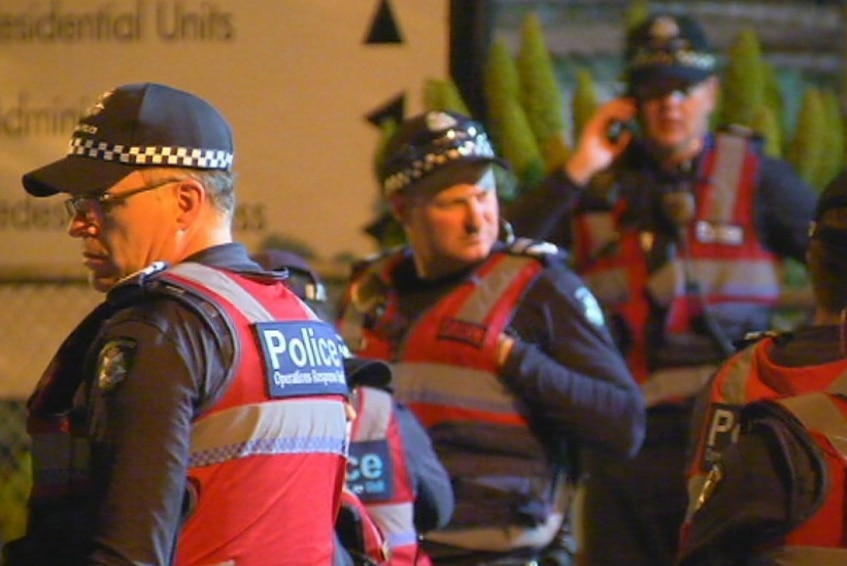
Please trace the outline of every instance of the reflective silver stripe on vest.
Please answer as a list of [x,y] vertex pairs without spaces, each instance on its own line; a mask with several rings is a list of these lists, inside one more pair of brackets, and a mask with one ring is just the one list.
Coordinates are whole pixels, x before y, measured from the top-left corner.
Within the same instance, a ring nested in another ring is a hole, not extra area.
[[393,400],[389,393],[380,389],[365,386],[355,388],[354,394],[362,397],[365,409],[356,415],[356,420],[354,441],[363,440],[386,439],[392,411]]
[[515,279],[516,274],[519,274],[526,265],[537,260],[519,256],[504,256],[493,269],[484,276],[468,299],[456,315],[456,319],[480,324],[484,323],[487,316],[491,311],[495,303],[499,301]]
[[366,504],[367,508],[381,528],[390,548],[394,548],[417,543],[417,535],[415,529],[409,527],[414,525],[414,509],[411,501],[402,503],[390,503]]
[[191,439],[190,467],[198,467],[216,464],[229,460],[256,455],[324,453],[346,455],[346,422],[344,406],[337,399],[288,399],[283,401],[240,406],[214,413],[194,423]]
[[174,265],[169,271],[179,276],[192,281],[203,287],[207,287],[220,295],[239,309],[249,321],[254,322],[271,321],[275,319],[260,302],[231,278],[220,270],[197,263],[191,262],[186,262]]
[[[741,261],[734,259],[722,261],[693,258],[692,264],[693,274],[705,293],[721,296],[734,297],[734,303],[746,299],[770,300],[777,296],[779,291],[779,280],[773,261],[769,259],[757,259],[747,258]],[[674,298],[685,294],[685,283],[684,264],[682,259],[676,258],[664,265],[651,276],[647,284],[650,294],[659,304],[668,305]]]
[[715,191],[712,207],[706,220],[718,224],[728,223],[733,220],[738,190],[743,173],[743,169],[747,153],[748,138],[742,136],[729,134],[716,134],[715,139],[715,163],[710,179]]
[[[383,390],[371,387],[364,386],[354,389],[354,395],[361,395],[363,409],[356,417],[356,426],[353,441],[383,440],[387,439],[394,401],[391,394]],[[384,535],[389,549],[417,544],[417,533],[414,527],[414,508],[411,500],[397,503],[369,502],[364,504]]]
[[516,401],[497,377],[486,371],[443,364],[415,362],[411,363],[400,362],[394,365],[395,375],[394,381],[397,398],[404,403],[426,403],[498,413],[511,414],[516,413],[515,407]]
[[847,398],[847,371],[845,371],[834,380],[830,384],[828,388],[826,392],[840,395],[843,397]]
[[847,549],[839,548],[828,548],[809,546],[788,546],[767,550],[753,562],[757,564],[766,564],[770,566],[844,566],[847,562]]
[[739,405],[747,402],[746,393],[747,386],[752,374],[752,368],[757,351],[766,343],[770,343],[770,340],[763,340],[749,347],[730,360],[724,370],[727,374],[720,384],[720,394],[726,403]]
[[820,432],[827,438],[843,457],[847,457],[847,421],[842,413],[828,395],[820,392],[816,392],[782,399],[778,402],[789,409],[800,421],[806,429]]

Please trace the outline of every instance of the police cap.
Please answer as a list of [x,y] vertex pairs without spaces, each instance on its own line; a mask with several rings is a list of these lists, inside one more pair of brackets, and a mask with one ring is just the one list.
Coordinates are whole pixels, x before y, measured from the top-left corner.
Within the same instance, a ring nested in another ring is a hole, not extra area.
[[380,181],[386,198],[406,190],[431,174],[457,164],[480,163],[491,162],[506,166],[495,154],[486,131],[481,124],[466,116],[448,111],[427,111],[403,122],[386,144],[384,161],[380,171]]
[[655,80],[674,79],[697,83],[714,74],[716,66],[716,58],[712,48],[701,26],[689,17],[664,14],[656,14],[648,17],[642,22],[631,29],[627,35],[624,57],[625,69],[625,78],[630,93],[638,87]]

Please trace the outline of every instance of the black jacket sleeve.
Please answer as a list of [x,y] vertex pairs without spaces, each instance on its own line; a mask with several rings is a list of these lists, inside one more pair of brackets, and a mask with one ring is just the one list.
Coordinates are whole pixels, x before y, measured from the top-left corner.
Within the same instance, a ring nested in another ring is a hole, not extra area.
[[118,341],[134,344],[134,352],[126,359],[127,374],[109,390],[96,392],[93,403],[93,468],[100,475],[92,478],[102,500],[93,535],[93,550],[86,565],[171,564],[181,522],[186,486],[191,424],[205,395],[204,390],[214,380],[223,382],[222,357],[215,334],[190,311],[172,300],[162,299],[155,304],[120,315],[109,325],[101,339],[102,344]]
[[760,168],[760,178],[755,197],[755,216],[756,228],[765,247],[780,256],[790,257],[805,264],[805,254],[808,243],[808,228],[813,216],[817,198],[817,193],[801,179],[794,169],[786,161],[764,157]]
[[555,260],[529,288],[508,330],[514,334],[517,342],[501,372],[503,381],[539,415],[551,437],[562,436],[605,450],[631,456],[638,450],[643,439],[645,426],[645,409],[642,395],[604,325],[599,305],[582,280],[566,267],[563,261]]
[[548,241],[568,250],[571,244],[571,215],[583,190],[562,171],[556,171],[547,177],[542,184],[523,195],[505,209],[503,215],[511,225],[516,235],[532,239]]
[[762,401],[745,406],[742,415],[742,432],[738,441],[725,449],[719,462],[713,466],[681,544],[680,552],[681,566],[700,566],[744,564],[769,544],[781,540],[789,531],[809,518],[820,505],[826,483],[826,468],[806,431],[798,421],[775,401]]

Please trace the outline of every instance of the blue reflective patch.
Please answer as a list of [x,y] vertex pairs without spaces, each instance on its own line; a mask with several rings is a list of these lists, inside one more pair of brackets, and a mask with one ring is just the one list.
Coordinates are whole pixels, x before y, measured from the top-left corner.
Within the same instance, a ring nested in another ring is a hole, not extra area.
[[389,455],[389,447],[387,440],[363,441],[352,442],[349,448],[347,474],[347,487],[364,502],[382,501],[390,500],[393,496],[394,473],[391,459]]
[[329,324],[319,321],[292,321],[290,322],[263,322],[254,325],[255,330],[265,362],[265,375],[268,385],[269,395],[273,398],[282,398],[298,396],[340,394],[345,396],[348,392],[343,365],[343,353],[335,329]]

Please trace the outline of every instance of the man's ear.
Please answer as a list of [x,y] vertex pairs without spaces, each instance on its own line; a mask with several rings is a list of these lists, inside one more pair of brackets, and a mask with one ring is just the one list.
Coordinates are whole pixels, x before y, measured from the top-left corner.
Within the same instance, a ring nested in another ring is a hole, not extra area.
[[194,223],[200,214],[207,197],[205,189],[199,181],[190,178],[180,181],[176,189],[177,222],[182,229],[189,227]]
[[394,195],[388,199],[387,203],[390,211],[395,220],[396,220],[402,224],[404,222],[409,206],[409,197],[406,195]]

